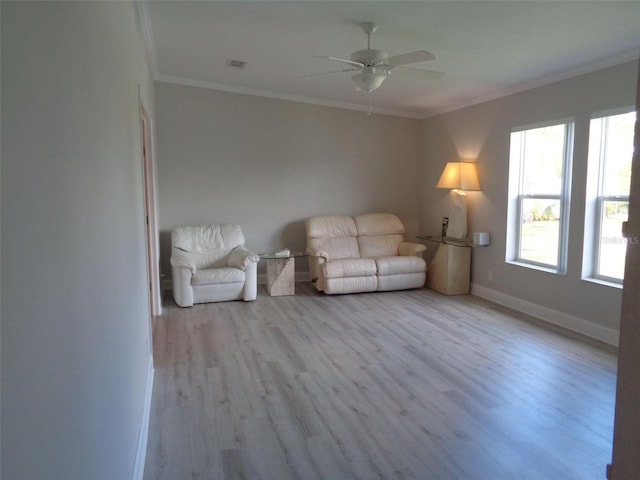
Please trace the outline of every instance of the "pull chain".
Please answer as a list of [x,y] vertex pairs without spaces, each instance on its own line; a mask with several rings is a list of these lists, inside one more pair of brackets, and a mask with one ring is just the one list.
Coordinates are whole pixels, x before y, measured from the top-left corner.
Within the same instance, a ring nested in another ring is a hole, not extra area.
[[368,91],[368,111],[367,115],[371,117],[372,111],[371,95],[372,91]]

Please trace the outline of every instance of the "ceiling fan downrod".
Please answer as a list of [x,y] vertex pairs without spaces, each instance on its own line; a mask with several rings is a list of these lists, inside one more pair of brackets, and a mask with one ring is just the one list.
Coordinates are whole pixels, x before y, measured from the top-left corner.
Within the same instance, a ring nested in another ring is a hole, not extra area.
[[364,31],[367,35],[367,49],[371,49],[371,34],[375,32],[377,29],[377,24],[372,22],[362,22],[361,25]]

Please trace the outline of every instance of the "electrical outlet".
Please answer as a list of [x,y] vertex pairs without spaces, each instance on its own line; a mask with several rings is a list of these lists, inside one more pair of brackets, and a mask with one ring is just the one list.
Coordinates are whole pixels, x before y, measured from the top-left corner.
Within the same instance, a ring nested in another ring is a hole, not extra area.
[[489,282],[492,282],[493,280],[493,274],[492,270],[488,270],[487,274],[487,278]]

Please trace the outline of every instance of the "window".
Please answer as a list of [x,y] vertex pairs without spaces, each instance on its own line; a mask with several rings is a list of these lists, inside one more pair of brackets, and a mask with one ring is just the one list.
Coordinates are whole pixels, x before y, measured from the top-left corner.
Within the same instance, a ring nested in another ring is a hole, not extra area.
[[624,267],[626,248],[626,243],[621,234],[622,224],[628,218],[629,195],[636,112],[623,113],[591,119],[590,126],[588,172],[585,227],[585,258],[583,263],[587,268],[583,272],[584,276],[617,283],[621,283],[624,276]]
[[511,139],[509,173],[509,207],[507,245],[507,260],[564,273],[566,269],[567,236],[569,209],[569,185],[573,138],[573,123],[568,122],[512,132]]

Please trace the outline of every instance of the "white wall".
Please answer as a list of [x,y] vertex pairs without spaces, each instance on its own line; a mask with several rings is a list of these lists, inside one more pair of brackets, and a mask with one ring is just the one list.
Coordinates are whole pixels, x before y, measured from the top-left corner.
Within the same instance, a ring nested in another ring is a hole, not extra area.
[[[306,246],[304,220],[311,216],[323,214],[357,214],[375,211],[392,212],[402,217],[410,239],[418,233],[419,165],[419,121],[338,109],[157,82],[156,87],[158,189],[163,271],[169,275],[170,229],[180,225],[230,222],[242,224],[249,248],[259,253],[286,247],[303,251]],[[308,270],[307,262],[295,262],[298,269]]]
[[[550,320],[580,329],[608,341],[616,341],[619,324],[621,293],[619,289],[581,280],[581,272],[588,137],[587,131],[591,113],[614,108],[634,105],[638,63],[633,62],[452,112],[427,119],[422,124],[423,159],[421,213],[421,230],[431,234],[439,232],[442,217],[446,215],[448,192],[434,188],[445,162],[462,158],[476,158],[482,191],[468,193],[470,231],[489,231],[492,237],[491,247],[473,249],[472,280],[475,292],[502,302],[529,309]],[[505,243],[510,132],[514,127],[570,117],[575,118],[576,128],[574,157],[568,271],[566,275],[556,275],[505,263]],[[489,280],[488,271],[493,272],[493,281]]]
[[138,87],[141,83],[145,105],[153,112],[153,89],[134,5],[129,2],[2,2],[2,216],[1,220],[2,274],[2,473],[2,479],[124,480],[133,478],[150,363],[148,293],[145,255]]

